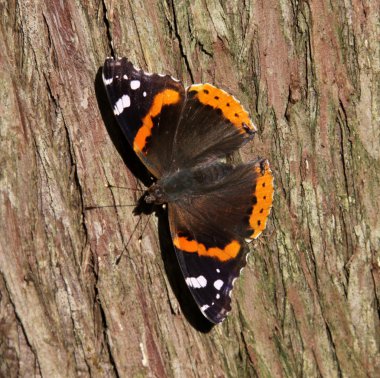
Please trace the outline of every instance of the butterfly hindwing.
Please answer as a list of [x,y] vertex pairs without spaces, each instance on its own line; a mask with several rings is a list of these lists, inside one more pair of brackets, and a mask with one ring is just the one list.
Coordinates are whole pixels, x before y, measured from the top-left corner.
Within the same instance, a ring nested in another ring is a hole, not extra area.
[[150,74],[136,68],[125,58],[118,59],[108,58],[105,62],[103,68],[103,82],[115,116],[123,132],[136,153],[151,172],[157,178],[161,177],[164,172],[168,171],[172,158],[172,151],[173,141],[185,98],[185,90],[181,82],[167,75]]
[[186,283],[200,310],[211,322],[216,324],[223,321],[231,309],[231,293],[235,279],[239,276],[241,269],[245,266],[247,251],[246,246],[242,246],[238,254],[233,259],[222,261],[214,257],[208,257],[192,253],[185,252],[179,248],[175,247],[176,252]]
[[187,284],[202,313],[213,323],[218,323],[222,321],[230,309],[230,295],[233,285],[234,279],[238,277],[246,262],[247,248],[245,242],[245,238],[256,238],[265,226],[271,208],[273,195],[273,179],[267,160],[262,160],[242,165],[225,170],[223,175],[215,180],[210,177],[209,184],[206,184],[205,195],[190,197],[169,206],[169,219],[172,237],[178,259]]

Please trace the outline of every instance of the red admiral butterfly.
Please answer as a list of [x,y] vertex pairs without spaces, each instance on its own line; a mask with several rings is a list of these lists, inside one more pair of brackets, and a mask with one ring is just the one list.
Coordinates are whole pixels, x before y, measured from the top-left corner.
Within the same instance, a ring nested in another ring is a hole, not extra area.
[[167,204],[171,234],[177,257],[187,285],[204,316],[214,323],[222,322],[231,308],[230,294],[235,280],[246,263],[247,249],[243,240],[257,238],[264,229],[272,205],[273,193],[273,177],[267,160],[262,159],[235,166],[222,162],[221,158],[233,152],[252,139],[256,130],[244,108],[234,97],[210,84],[192,85],[185,89],[181,82],[168,75],[150,74],[136,68],[125,58],[119,59],[107,58],[103,68],[103,81],[117,121],[134,150],[144,164],[157,180],[147,191],[146,203]]

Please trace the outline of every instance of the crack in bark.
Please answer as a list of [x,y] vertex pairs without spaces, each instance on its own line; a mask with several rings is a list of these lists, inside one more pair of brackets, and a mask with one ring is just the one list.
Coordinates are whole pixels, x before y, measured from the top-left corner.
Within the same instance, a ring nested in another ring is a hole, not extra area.
[[325,323],[327,334],[329,341],[330,347],[331,345],[332,356],[336,363],[338,374],[339,377],[343,377],[343,375],[338,358],[336,352],[336,347],[333,338],[332,333],[330,329],[329,325],[326,320],[326,319],[323,318],[323,319]]
[[[50,48],[53,50],[53,54],[52,58],[53,64],[55,67],[58,67],[58,54],[54,43],[53,42],[52,34],[50,28],[47,17],[45,14],[45,12],[42,12],[42,15],[44,23],[46,27],[48,39],[48,48]],[[39,65],[36,65],[36,69],[38,70]],[[44,73],[45,79],[47,82],[46,76]]]
[[[204,48],[204,44],[201,41],[197,40],[197,44],[199,47],[201,52],[203,52],[203,53],[211,58],[213,57],[213,54],[207,51],[205,47]],[[221,38],[219,37],[217,38],[223,42]]]
[[[177,38],[179,45],[180,52],[185,64],[186,68],[191,80],[192,84],[194,83],[194,78],[190,65],[187,55],[186,55],[184,46],[179,32],[177,19],[174,2],[175,1],[171,0],[171,5],[173,13],[174,30],[175,37]],[[190,30],[190,26],[189,24],[189,28]]]
[[[243,332],[240,332],[241,339],[243,342],[243,346],[245,350],[249,360],[255,376],[258,377],[258,374],[255,367],[256,363],[257,363],[252,356],[252,352],[250,350],[250,346],[246,339],[246,338]],[[240,310],[240,307],[239,310],[239,317],[242,318]]]
[[[375,301],[374,305],[377,310],[378,317],[380,318],[380,303],[379,298],[377,294],[377,290],[376,279],[374,270],[379,268],[377,268],[376,266],[371,269],[370,268],[370,273],[373,284],[374,290],[374,301]],[[373,256],[375,256],[376,251],[373,251]],[[374,262],[373,265],[377,264],[378,263]]]
[[[345,251],[349,251],[353,249],[349,246],[351,246],[350,239],[351,234],[348,231],[348,227],[344,214],[344,210],[342,206],[339,206],[340,214],[340,218],[343,224],[342,230],[343,242],[344,246],[345,244]],[[348,299],[348,287],[349,283],[350,271],[349,264],[350,266],[351,257],[347,255],[346,262],[343,267],[343,271],[345,276],[346,281],[344,283],[343,288],[344,286],[345,299]]]
[[[299,324],[294,307],[290,302],[289,304],[290,310],[296,330],[297,334],[298,341],[300,345],[302,352],[301,356],[300,356],[299,356],[301,361],[300,366],[300,371],[298,376],[303,377],[304,375],[304,364],[305,360],[302,356],[304,354],[305,350],[305,345],[302,337],[302,333]],[[291,337],[289,337],[290,343],[292,347],[291,349],[293,353],[292,354],[294,359],[296,360],[296,358],[294,355],[295,351],[293,346],[293,342]]]
[[[70,161],[70,166],[72,170],[74,183],[78,191],[80,203],[81,220],[81,224],[84,234],[85,239],[83,243],[83,247],[81,251],[81,258],[89,240],[89,235],[85,220],[86,217],[84,209],[85,209],[84,202],[84,195],[83,191],[78,174],[76,161],[75,154],[71,139],[70,140],[69,128],[65,120],[65,118],[58,100],[54,95],[50,86],[50,84],[45,74],[44,74],[47,90],[49,95],[53,102],[56,109],[56,115],[58,111],[62,117],[62,121],[65,131],[66,142],[68,147],[68,154]],[[78,266],[82,265],[75,261]],[[42,165],[42,158],[39,153]],[[36,145],[36,149],[38,153],[38,149]],[[48,178],[47,172],[45,172],[45,173]],[[52,207],[53,212],[54,214],[54,210]],[[74,253],[74,258],[76,257]]]
[[41,376],[41,369],[40,364],[38,358],[38,354],[29,340],[28,335],[25,328],[20,316],[19,315],[17,311],[17,308],[11,297],[11,292],[7,284],[7,281],[3,273],[3,272],[0,271],[1,276],[5,286],[6,291],[7,291],[9,302],[11,303],[16,320],[22,331],[25,338],[25,341],[30,350],[33,355],[40,374]]
[[[80,206],[81,219],[80,223],[82,227],[84,234],[85,239],[83,245],[81,252],[81,259],[83,255],[87,245],[89,241],[89,233],[86,224],[85,220],[86,218],[84,200],[84,195],[82,187],[80,181],[77,168],[74,149],[71,141],[68,127],[64,116],[62,112],[62,119],[65,130],[66,139],[68,146],[68,151],[70,160],[70,164],[72,169],[74,182],[79,194]],[[80,266],[80,264],[77,265]],[[75,259],[75,254],[74,257]]]
[[[340,142],[340,152],[342,164],[343,172],[344,179],[347,196],[350,197],[350,192],[349,187],[350,187],[348,178],[347,165],[345,153],[344,136],[343,126],[342,124],[343,122],[347,122],[347,120],[343,120],[339,114],[338,112],[337,121],[337,122],[339,126],[340,134],[339,132],[340,139],[339,144]],[[340,108],[344,115],[346,116],[344,112],[343,104],[342,104],[340,100]]]
[[94,286],[95,294],[95,298],[97,298],[97,303],[98,303],[101,320],[102,325],[103,337],[106,348],[109,358],[109,362],[113,369],[117,378],[120,378],[120,375],[118,371],[116,362],[112,352],[113,349],[109,340],[107,332],[108,327],[106,314],[105,313],[99,293],[98,286],[98,282],[99,278],[97,273],[95,272],[94,271],[96,281]]
[[105,0],[102,0],[103,14],[103,21],[105,25],[106,29],[106,33],[108,44],[109,49],[113,58],[115,58],[115,52],[113,46],[113,42],[111,30],[111,24],[107,17],[107,13],[108,13]]

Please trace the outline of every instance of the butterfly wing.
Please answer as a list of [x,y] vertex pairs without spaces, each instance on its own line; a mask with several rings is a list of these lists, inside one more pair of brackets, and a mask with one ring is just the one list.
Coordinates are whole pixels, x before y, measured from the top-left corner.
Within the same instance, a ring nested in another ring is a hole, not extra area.
[[125,58],[118,59],[108,58],[104,63],[102,76],[104,85],[115,116],[123,132],[136,153],[153,175],[158,178],[169,169],[171,162],[173,141],[185,99],[185,90],[181,82],[167,75],[150,74],[136,68]]
[[150,74],[136,68],[125,58],[118,59],[108,58],[105,62],[103,68],[103,82],[109,99],[118,122],[129,142],[139,157],[155,177],[159,178],[165,173],[169,174],[177,170],[212,161],[236,150],[253,137],[256,130],[250,119],[248,114],[236,99],[224,91],[209,84],[200,84],[192,85],[185,90],[182,83],[168,75]]
[[243,239],[258,237],[266,225],[266,221],[271,209],[273,196],[273,177],[266,159],[233,167],[222,177],[216,180],[213,187],[208,187],[207,194],[185,198],[169,205],[169,218],[171,233],[177,256],[186,282],[194,298],[203,314],[213,323],[220,323],[231,309],[231,301],[230,294],[233,287],[233,283],[246,263],[247,249]]
[[200,164],[209,163],[217,159],[233,152],[239,148],[245,143],[253,138],[256,128],[251,121],[249,115],[238,100],[224,91],[209,84],[196,84],[187,88],[187,94],[186,99],[179,124],[176,131],[173,149],[173,163],[174,169],[178,168],[186,168],[193,167]]

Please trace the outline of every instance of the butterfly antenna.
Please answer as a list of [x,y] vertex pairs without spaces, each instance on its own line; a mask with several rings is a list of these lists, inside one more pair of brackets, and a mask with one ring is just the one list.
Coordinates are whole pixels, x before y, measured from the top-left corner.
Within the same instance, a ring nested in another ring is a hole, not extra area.
[[[97,206],[93,205],[87,206],[83,209],[87,210],[90,210],[102,208],[106,208],[123,207],[134,207],[137,205],[135,204],[125,204],[121,205],[109,205]],[[137,188],[132,188],[119,186],[113,185],[107,183],[106,185],[105,183],[105,187],[110,188],[122,189],[134,191],[139,192],[144,192],[145,190]]]
[[[140,218],[136,224],[123,250],[120,255],[116,258],[116,265],[118,265],[124,252],[127,248],[138,226],[141,222],[142,221],[142,217],[140,217]],[[151,218],[152,214],[149,214],[148,218],[144,226],[141,234],[138,239],[139,241],[141,244],[142,236],[144,234],[145,230],[147,227]]]
[[135,204],[122,204],[120,205],[104,205],[100,206],[96,205],[86,206],[85,205],[84,210],[91,210],[105,208],[125,207],[134,207],[137,205]]
[[142,217],[140,217],[135,226],[128,240],[120,254],[116,259],[115,264],[118,265],[120,261],[122,256],[123,256],[125,250],[127,250],[129,244],[137,228],[141,222],[142,221]]
[[109,184],[105,184],[105,187],[108,188],[123,189],[128,190],[132,190],[134,192],[145,192],[145,190],[144,189],[136,188],[130,188],[125,186],[121,186]]
[[147,227],[151,218],[152,214],[152,213],[148,215],[148,218],[146,223],[145,226],[144,226],[140,236],[139,237],[139,242],[141,242],[143,234],[144,234],[145,230]]

